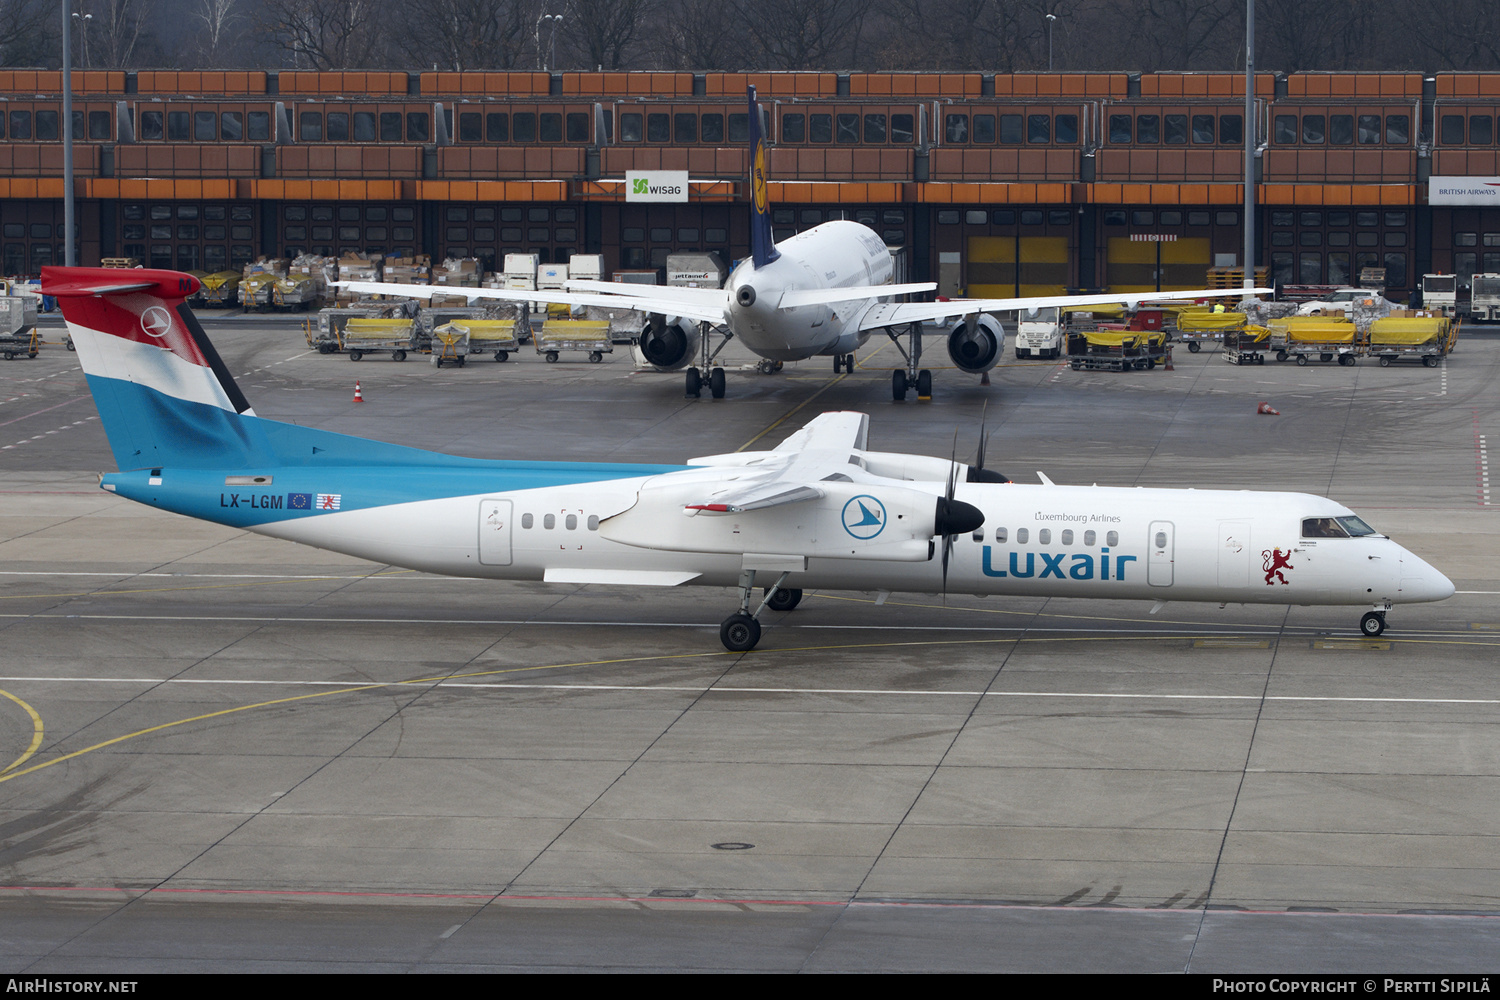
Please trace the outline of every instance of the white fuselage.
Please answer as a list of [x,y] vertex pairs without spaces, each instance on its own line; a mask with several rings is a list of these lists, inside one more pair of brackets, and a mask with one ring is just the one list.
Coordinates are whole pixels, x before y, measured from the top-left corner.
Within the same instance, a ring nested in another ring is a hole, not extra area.
[[[946,588],[954,593],[1314,605],[1380,605],[1438,600],[1453,594],[1453,585],[1441,573],[1385,536],[1302,538],[1303,518],[1349,516],[1347,507],[1308,494],[961,483],[955,497],[984,511],[982,531],[955,539]],[[649,547],[609,539],[609,518],[634,506],[639,490],[664,476],[406,503],[262,525],[251,530],[376,561],[457,576],[583,583],[735,585],[749,558],[737,553],[674,550],[679,531],[673,519],[693,516],[680,509],[660,512],[661,530]],[[796,588],[935,592],[943,586],[940,558],[912,561],[811,557],[784,584]],[[942,484],[892,481],[891,488],[941,495]],[[738,531],[734,515],[714,522],[726,532]],[[770,585],[780,572],[762,569],[756,584]],[[817,552],[819,539],[801,536],[805,552]],[[869,494],[880,497],[882,486],[869,486]],[[791,534],[804,526],[787,522]]]
[[[792,361],[819,355],[852,353],[869,336],[858,331],[858,318],[879,299],[869,298],[829,304],[782,307],[783,294],[794,289],[808,291],[890,284],[893,269],[889,250],[877,234],[864,225],[849,221],[832,221],[812,228],[775,245],[781,257],[757,270],[748,258],[735,268],[726,282],[731,297],[725,312],[725,323],[746,348],[771,360]],[[739,292],[743,286],[754,289],[754,303],[742,306]]]

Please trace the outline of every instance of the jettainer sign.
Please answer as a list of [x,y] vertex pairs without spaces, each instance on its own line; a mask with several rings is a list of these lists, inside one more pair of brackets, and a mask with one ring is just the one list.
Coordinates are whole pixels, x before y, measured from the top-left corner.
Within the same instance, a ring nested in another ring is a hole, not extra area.
[[626,171],[626,202],[688,202],[689,174],[685,171]]
[[1500,177],[1487,177],[1435,176],[1429,178],[1429,205],[1476,205],[1500,207]]

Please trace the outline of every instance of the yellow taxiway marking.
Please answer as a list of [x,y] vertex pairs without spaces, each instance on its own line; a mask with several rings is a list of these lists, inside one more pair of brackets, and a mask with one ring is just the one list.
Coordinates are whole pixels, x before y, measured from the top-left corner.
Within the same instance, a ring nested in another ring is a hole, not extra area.
[[839,374],[829,380],[807,398],[739,447],[734,451],[742,452],[783,423],[799,411],[808,405],[821,394],[847,377],[847,374]]
[[0,695],[16,703],[30,716],[33,726],[33,736],[29,747],[11,764],[0,770],[0,775],[4,775],[18,767],[36,753],[44,738],[44,725],[40,716],[31,705],[14,695],[4,690],[0,690]]

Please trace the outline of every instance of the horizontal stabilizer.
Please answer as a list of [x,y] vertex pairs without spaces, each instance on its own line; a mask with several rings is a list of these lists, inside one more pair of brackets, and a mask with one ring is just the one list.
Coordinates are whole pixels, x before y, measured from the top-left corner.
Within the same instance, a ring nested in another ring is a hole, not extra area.
[[893,285],[861,286],[825,289],[789,290],[784,293],[779,304],[779,308],[786,309],[814,305],[827,304],[899,295],[925,293],[936,289],[936,283],[927,282]]

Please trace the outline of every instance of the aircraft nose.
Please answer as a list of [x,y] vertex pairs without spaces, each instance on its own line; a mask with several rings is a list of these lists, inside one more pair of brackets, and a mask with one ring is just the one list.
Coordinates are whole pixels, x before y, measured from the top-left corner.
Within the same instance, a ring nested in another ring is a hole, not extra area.
[[1426,602],[1446,600],[1457,591],[1453,582],[1441,572],[1423,560],[1409,553],[1405,553],[1401,561],[1401,575],[1400,588],[1402,600]]

